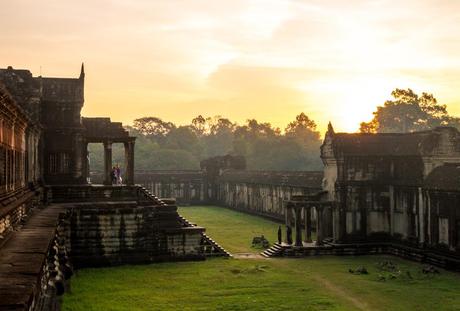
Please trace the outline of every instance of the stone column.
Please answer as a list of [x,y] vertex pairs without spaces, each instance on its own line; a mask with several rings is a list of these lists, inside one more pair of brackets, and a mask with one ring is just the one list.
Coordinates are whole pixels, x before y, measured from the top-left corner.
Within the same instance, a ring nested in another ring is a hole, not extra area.
[[289,226],[289,208],[290,208],[288,204],[289,203],[284,202],[284,206],[285,210],[284,209],[285,215],[285,225],[286,227]]
[[83,175],[83,146],[85,143],[83,137],[81,133],[76,133],[74,137],[74,153],[73,174],[74,182],[82,182]]
[[317,237],[316,244],[318,246],[322,245],[323,235],[323,228],[322,224],[323,218],[323,207],[319,205],[317,205],[316,208],[317,216],[316,233]]
[[124,142],[125,154],[125,166],[126,168],[125,177],[124,177],[126,185],[134,185],[134,146],[135,142],[134,141]]
[[112,185],[111,175],[112,167],[112,142],[108,141],[105,141],[104,144],[104,185]]
[[389,188],[390,207],[390,235],[393,236],[394,234],[394,227],[395,223],[394,219],[395,201],[395,197],[394,186],[390,185]]
[[301,218],[301,207],[299,206],[294,206],[295,212],[295,227],[296,231],[295,246],[303,246],[302,241],[302,237]]
[[82,175],[83,183],[88,183],[89,174],[89,170],[88,143],[85,141],[83,141],[81,153],[81,162],[82,166],[81,171]]
[[285,221],[286,229],[285,242],[290,245],[292,242],[292,235],[291,218],[292,214],[291,210],[292,208],[291,203],[287,202],[286,201],[285,210]]
[[311,220],[311,206],[308,205],[304,207],[304,216],[305,234],[305,240],[303,240],[307,243],[311,243],[312,242],[311,235],[311,225],[312,227]]
[[425,208],[423,192],[421,187],[419,187],[418,190],[418,207],[417,205],[418,211],[418,216],[419,240],[419,244],[424,245],[426,240],[425,231]]

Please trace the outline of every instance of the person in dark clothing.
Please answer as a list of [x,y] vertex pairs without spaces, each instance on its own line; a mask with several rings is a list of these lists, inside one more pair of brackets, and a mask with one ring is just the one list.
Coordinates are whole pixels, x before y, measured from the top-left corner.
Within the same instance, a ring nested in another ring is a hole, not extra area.
[[290,226],[287,226],[287,234],[286,232],[287,238],[287,244],[292,245],[292,230]]
[[117,168],[113,167],[110,174],[112,183],[112,185],[117,183],[116,169]]
[[282,242],[282,230],[281,226],[279,226],[278,231],[278,243],[281,244]]

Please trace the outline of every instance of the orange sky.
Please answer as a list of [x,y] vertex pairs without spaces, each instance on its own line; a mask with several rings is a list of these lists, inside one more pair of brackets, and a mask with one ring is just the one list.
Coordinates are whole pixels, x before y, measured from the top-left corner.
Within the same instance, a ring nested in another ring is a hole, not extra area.
[[355,131],[361,121],[370,119],[376,105],[382,104],[395,87],[432,92],[440,103],[446,103],[451,114],[460,115],[460,1],[442,0],[375,1],[347,0],[312,1],[292,0],[219,1],[94,0],[67,1],[63,0],[2,0],[0,14],[0,67],[28,68],[37,75],[51,76],[78,77],[80,62],[85,61],[86,79],[84,116],[108,116],[128,124],[137,117],[156,116],[178,123],[187,123],[199,113],[208,116],[221,115],[241,123],[248,118],[268,121],[282,128],[298,114],[303,111],[317,122],[322,130],[332,121],[337,131]]

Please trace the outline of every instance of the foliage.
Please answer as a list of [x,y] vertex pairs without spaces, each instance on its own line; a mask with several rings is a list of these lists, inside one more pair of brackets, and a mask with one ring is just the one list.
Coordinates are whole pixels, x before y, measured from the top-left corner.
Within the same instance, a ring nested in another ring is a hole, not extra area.
[[370,122],[362,122],[359,130],[363,133],[379,133],[400,132],[402,133],[427,130],[440,126],[455,126],[460,128],[460,119],[452,117],[448,114],[446,105],[439,105],[434,95],[423,92],[420,96],[409,89],[395,89],[391,94],[394,99],[386,101],[383,106],[378,106],[373,118]]
[[163,137],[168,134],[171,130],[175,128],[174,124],[170,122],[166,122],[156,117],[145,117],[134,120],[134,127],[142,134],[149,136],[159,137]]
[[[165,169],[198,169],[200,161],[209,157],[228,154],[241,155],[246,157],[249,169],[272,170],[319,170],[322,166],[319,156],[320,138],[315,122],[302,112],[287,126],[284,134],[277,128],[266,122],[261,122],[254,119],[247,120],[245,124],[239,125],[222,116],[206,117],[200,115],[193,119],[189,125],[180,126],[156,117],[144,117],[135,120],[133,127],[127,127],[131,135],[137,136],[135,148],[135,163],[136,169],[146,170]],[[103,147],[98,145],[89,145],[91,171],[103,170]],[[124,165],[124,152],[122,144],[113,144],[113,162]]]

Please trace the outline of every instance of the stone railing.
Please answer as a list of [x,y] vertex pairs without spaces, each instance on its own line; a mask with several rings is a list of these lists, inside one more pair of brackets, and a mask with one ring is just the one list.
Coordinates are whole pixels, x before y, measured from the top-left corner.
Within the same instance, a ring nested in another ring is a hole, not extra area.
[[0,248],[2,243],[15,228],[23,223],[28,216],[32,208],[37,207],[42,199],[42,189],[39,187],[32,186],[30,187],[24,187],[11,192],[5,193],[0,196]]

